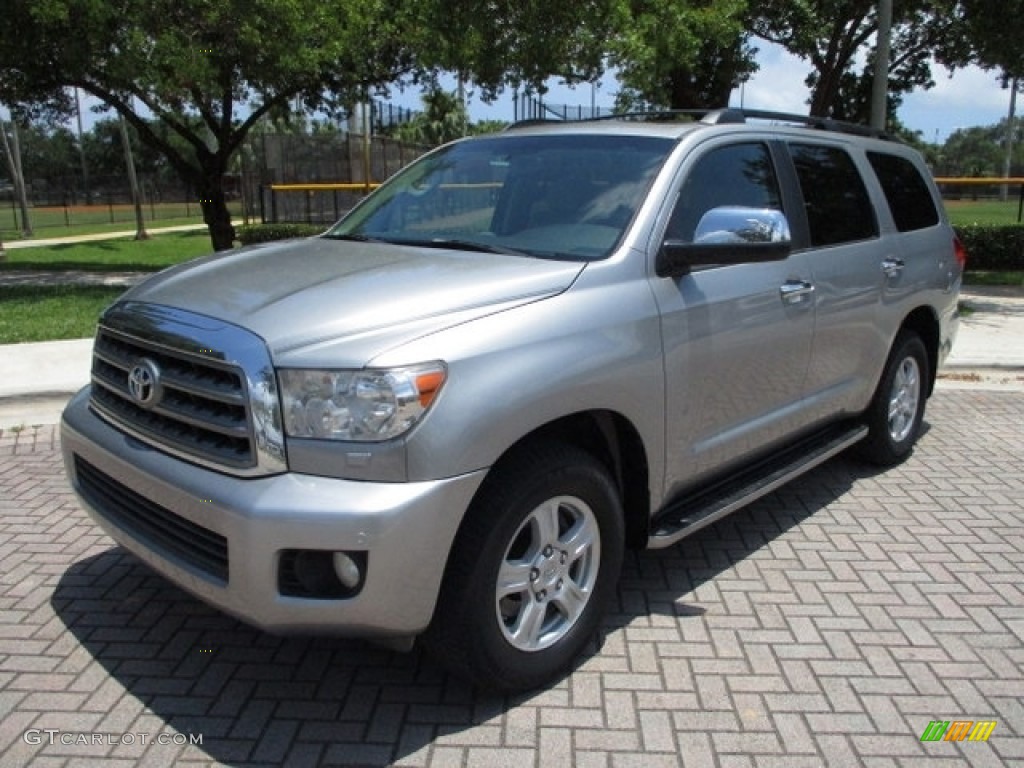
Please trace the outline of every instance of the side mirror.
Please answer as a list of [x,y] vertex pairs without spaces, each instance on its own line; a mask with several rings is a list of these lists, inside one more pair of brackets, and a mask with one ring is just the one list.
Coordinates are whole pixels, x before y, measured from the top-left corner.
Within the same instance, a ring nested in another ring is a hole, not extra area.
[[782,260],[788,257],[792,243],[787,219],[781,211],[740,207],[719,207],[710,210],[703,215],[696,228],[692,242],[670,239],[664,241],[656,259],[656,273],[662,277],[676,277],[688,274],[693,266],[710,265],[730,265],[766,261]]

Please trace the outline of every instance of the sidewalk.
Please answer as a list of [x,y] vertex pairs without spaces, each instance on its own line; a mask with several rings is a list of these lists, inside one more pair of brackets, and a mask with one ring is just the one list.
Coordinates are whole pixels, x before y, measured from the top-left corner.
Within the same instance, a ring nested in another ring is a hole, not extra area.
[[[1024,391],[1024,287],[991,287],[975,286],[963,291],[960,299],[974,311],[961,319],[959,333],[952,353],[939,373],[939,386],[944,388],[1007,389]],[[0,345],[0,429],[24,425],[56,423],[68,398],[89,381],[92,339]]]
[[[5,251],[27,248],[60,245],[70,243],[89,242],[114,239],[133,238],[136,233],[135,229],[121,231],[57,237],[41,239],[13,240],[3,241],[3,247]],[[181,225],[162,227],[147,227],[146,231],[150,235],[156,235],[166,233],[201,230],[207,228],[206,224],[200,223],[198,224]],[[243,223],[239,220],[233,222],[236,226]]]

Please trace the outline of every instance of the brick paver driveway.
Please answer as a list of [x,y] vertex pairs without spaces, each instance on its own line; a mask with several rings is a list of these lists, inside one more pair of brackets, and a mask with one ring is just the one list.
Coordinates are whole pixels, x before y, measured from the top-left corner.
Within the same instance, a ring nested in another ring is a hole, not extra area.
[[[53,427],[0,436],[0,765],[228,765],[631,766],[879,766],[1024,765],[1024,394],[942,390],[930,403],[930,426],[914,456],[904,466],[881,474],[842,457],[669,551],[630,556],[602,641],[570,677],[540,692],[511,698],[485,696],[447,678],[419,653],[400,655],[354,641],[272,637],[241,625],[199,603],[156,577],[92,526],[66,487]],[[920,741],[930,721],[996,721],[989,741]]]

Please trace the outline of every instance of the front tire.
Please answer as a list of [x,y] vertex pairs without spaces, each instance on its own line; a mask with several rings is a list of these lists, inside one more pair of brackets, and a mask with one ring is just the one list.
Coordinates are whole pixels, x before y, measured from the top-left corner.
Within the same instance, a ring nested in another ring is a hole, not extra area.
[[930,374],[928,356],[924,344],[915,332],[904,330],[897,335],[873,401],[865,415],[869,433],[867,438],[858,445],[858,453],[864,459],[877,465],[888,466],[900,463],[909,455],[920,433],[927,396],[927,384]]
[[607,598],[614,591],[621,566],[624,542],[623,518],[619,496],[604,466],[590,455],[572,446],[555,445],[520,451],[495,467],[473,502],[454,545],[437,608],[426,638],[429,648],[449,670],[479,686],[500,690],[533,689],[564,673],[597,629]]

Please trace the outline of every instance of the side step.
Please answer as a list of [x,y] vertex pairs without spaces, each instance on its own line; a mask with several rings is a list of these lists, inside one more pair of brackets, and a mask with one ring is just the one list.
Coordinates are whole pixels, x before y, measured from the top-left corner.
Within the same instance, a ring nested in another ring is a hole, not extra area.
[[674,500],[653,522],[647,548],[658,549],[670,547],[683,538],[769,493],[794,478],[829,459],[865,437],[869,429],[862,424],[841,423],[811,434],[760,461],[746,467],[716,483]]

